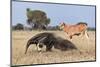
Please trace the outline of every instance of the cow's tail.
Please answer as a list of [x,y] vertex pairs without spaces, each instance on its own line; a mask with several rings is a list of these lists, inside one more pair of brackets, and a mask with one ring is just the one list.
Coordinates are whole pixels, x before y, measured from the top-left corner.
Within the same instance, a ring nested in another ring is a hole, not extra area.
[[28,49],[30,45],[30,42],[28,42],[26,46],[25,53],[26,54]]

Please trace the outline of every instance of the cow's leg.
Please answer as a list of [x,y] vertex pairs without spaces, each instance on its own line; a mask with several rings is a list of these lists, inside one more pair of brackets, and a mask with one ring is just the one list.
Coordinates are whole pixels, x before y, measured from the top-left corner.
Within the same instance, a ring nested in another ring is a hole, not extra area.
[[88,40],[89,36],[87,32],[88,31],[85,31],[85,35]]
[[71,32],[69,32],[68,35],[71,41],[72,41],[72,38],[74,34]]
[[71,38],[69,39],[72,39],[72,35],[68,36]]
[[66,37],[67,40],[67,37],[70,35],[66,32],[64,32],[64,36]]
[[82,31],[81,34],[81,39],[84,39],[85,33],[85,31]]
[[69,37],[71,40],[74,35],[73,33],[69,33]]
[[82,32],[81,31],[81,36],[82,40],[84,35],[88,40],[89,36],[86,30]]
[[71,35],[69,36],[70,40],[71,42],[72,40],[73,35]]

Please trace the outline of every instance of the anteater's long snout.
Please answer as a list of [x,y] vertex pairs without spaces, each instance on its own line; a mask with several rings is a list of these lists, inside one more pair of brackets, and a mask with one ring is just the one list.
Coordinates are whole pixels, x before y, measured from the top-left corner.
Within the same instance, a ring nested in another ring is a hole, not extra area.
[[25,53],[26,54],[28,49],[30,45],[30,42],[28,42],[26,46]]

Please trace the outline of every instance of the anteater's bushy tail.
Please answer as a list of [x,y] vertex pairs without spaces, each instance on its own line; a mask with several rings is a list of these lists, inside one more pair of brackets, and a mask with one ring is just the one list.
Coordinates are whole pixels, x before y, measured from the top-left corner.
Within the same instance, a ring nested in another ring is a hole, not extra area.
[[58,40],[57,40],[54,46],[54,48],[55,48],[59,49],[63,51],[71,49],[77,49],[77,48],[73,43],[68,40],[62,39],[62,38]]

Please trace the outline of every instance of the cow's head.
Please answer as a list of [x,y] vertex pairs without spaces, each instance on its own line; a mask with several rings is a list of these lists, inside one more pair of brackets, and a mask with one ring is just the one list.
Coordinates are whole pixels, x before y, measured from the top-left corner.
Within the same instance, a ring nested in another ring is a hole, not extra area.
[[62,21],[59,25],[59,27],[61,30],[65,27],[65,23],[63,22]]

